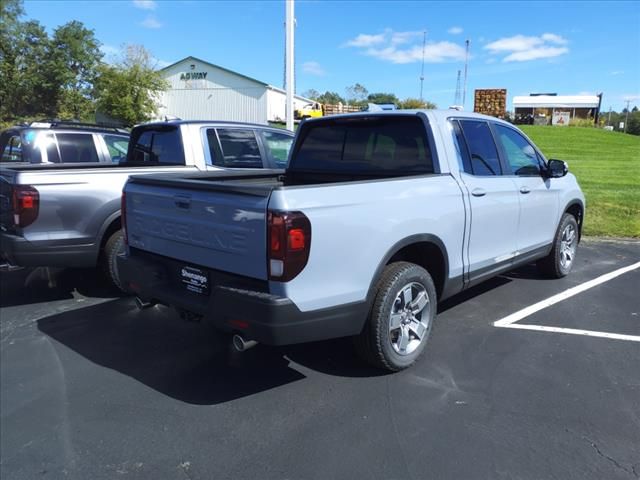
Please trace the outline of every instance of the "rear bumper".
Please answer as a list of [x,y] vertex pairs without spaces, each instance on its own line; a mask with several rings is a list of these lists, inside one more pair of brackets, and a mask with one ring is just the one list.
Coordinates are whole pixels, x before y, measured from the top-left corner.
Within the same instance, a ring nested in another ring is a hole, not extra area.
[[69,268],[70,267],[91,267],[96,265],[96,254],[95,245],[91,244],[85,245],[65,245],[50,240],[33,242],[22,237],[4,232],[0,234],[0,257],[12,265],[26,267],[36,267],[40,266]]
[[162,303],[198,315],[221,331],[242,333],[246,338],[270,345],[286,345],[354,335],[361,331],[367,314],[367,303],[363,302],[306,312],[301,312],[291,300],[253,289],[238,287],[229,282],[215,283],[221,279],[220,272],[209,270],[210,276],[213,280],[209,294],[197,294],[183,288],[170,277],[175,268],[175,261],[159,256],[140,258],[136,256],[120,255],[117,259],[118,271],[122,284],[144,301]]

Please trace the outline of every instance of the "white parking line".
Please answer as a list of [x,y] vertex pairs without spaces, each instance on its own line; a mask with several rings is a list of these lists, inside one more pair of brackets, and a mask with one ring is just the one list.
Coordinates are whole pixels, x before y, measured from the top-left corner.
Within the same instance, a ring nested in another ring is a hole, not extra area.
[[632,341],[640,342],[640,336],[617,334],[604,332],[557,327],[535,325],[519,324],[515,323],[543,309],[560,302],[596,286],[613,279],[630,271],[640,268],[640,262],[619,269],[569,289],[518,311],[493,323],[495,327],[554,332],[581,335]]

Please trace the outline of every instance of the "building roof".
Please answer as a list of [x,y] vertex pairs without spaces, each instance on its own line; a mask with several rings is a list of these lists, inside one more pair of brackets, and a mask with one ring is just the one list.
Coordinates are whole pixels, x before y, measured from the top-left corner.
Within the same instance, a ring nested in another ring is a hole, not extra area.
[[[314,103],[317,101],[295,94],[293,95],[296,99],[304,101],[310,103]],[[268,88],[274,91],[284,94],[286,94],[286,90],[285,90],[271,85],[267,85]]]
[[186,61],[191,60],[206,64],[210,66],[238,76],[242,77],[246,79],[257,83],[263,86],[268,86],[268,84],[256,79],[239,73],[220,66],[204,60],[192,56],[188,56],[180,60],[160,69],[161,72],[166,70],[178,64]]
[[574,108],[597,108],[600,104],[600,97],[596,95],[582,96],[567,96],[538,95],[534,96],[514,96],[513,103],[514,108],[551,108],[555,107]]

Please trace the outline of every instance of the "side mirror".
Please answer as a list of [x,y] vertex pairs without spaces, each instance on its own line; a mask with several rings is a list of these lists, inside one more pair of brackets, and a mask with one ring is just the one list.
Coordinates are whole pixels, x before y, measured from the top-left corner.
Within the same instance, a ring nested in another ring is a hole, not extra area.
[[561,160],[553,159],[548,160],[548,177],[553,178],[557,178],[564,177],[568,172],[568,167],[567,163]]

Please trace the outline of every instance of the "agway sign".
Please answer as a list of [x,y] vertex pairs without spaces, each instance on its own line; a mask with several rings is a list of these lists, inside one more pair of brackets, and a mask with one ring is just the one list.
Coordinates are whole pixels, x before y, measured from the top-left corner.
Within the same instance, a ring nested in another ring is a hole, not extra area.
[[180,80],[202,80],[206,79],[207,75],[208,72],[189,72],[185,73],[181,73],[180,76]]

